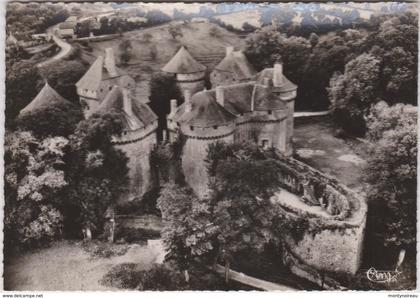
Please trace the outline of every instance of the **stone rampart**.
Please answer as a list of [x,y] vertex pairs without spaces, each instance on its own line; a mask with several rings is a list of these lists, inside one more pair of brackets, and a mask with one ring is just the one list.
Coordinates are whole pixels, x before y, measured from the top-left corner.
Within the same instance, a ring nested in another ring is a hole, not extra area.
[[280,212],[292,222],[305,221],[304,228],[299,231],[284,235],[285,243],[290,255],[298,259],[301,266],[297,267],[291,263],[295,271],[299,272],[306,266],[321,272],[351,274],[355,274],[360,266],[366,220],[367,206],[364,199],[333,178],[329,177],[301,162],[279,155],[279,180],[282,188],[296,195],[294,199],[302,201],[298,204],[285,200],[277,200]]

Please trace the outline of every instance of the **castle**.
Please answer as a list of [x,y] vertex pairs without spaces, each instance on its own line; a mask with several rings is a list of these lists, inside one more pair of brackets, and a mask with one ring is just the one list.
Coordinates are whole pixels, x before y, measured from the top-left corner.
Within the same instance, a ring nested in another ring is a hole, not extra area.
[[[325,273],[355,274],[360,265],[367,209],[365,201],[336,180],[290,157],[292,153],[293,117],[297,87],[284,76],[282,62],[276,62],[272,67],[256,72],[243,53],[228,46],[225,56],[210,73],[211,89],[204,89],[206,68],[195,59],[184,46],[161,70],[172,74],[184,95],[184,103],[178,106],[176,99],[170,100],[170,112],[167,116],[167,138],[172,142],[180,132],[185,138],[181,159],[182,168],[187,182],[198,196],[205,197],[208,187],[208,181],[205,161],[208,145],[217,141],[223,141],[227,143],[253,141],[263,148],[275,148],[279,159],[279,190],[272,199],[283,215],[292,220],[305,220],[309,227],[301,233],[301,240],[296,240],[292,230],[284,235],[283,252],[284,262],[293,273],[323,286],[336,287],[333,281],[327,279]],[[113,137],[113,145],[125,152],[129,160],[130,190],[120,198],[123,202],[139,198],[154,186],[150,162],[151,152],[157,141],[158,118],[149,107],[133,95],[135,84],[133,79],[116,67],[112,49],[105,49],[105,57],[99,56],[76,85],[85,118],[95,113],[118,112],[123,118],[123,135]],[[70,104],[47,84],[36,97],[19,115],[54,104]]]
[[[289,157],[292,153],[292,145],[294,102],[297,86],[288,80],[283,73],[283,68],[281,62],[275,63],[274,68],[266,68],[257,74],[241,52],[234,52],[232,47],[228,47],[224,58],[216,67],[210,75],[213,89],[197,91],[197,85],[186,86],[184,81],[179,82],[177,76],[181,73],[176,73],[177,81],[184,92],[184,104],[177,106],[177,100],[171,100],[171,109],[167,119],[167,124],[170,140],[174,140],[177,133],[181,132],[186,138],[182,159],[182,167],[187,181],[197,194],[201,195],[205,194],[207,187],[207,174],[204,162],[208,145],[213,142],[222,141],[227,143],[248,141],[252,141],[265,148],[273,147]],[[188,54],[184,47],[176,55],[177,60],[172,59],[168,64],[180,66],[171,70],[180,72],[185,70],[183,61],[191,60],[192,56]],[[167,64],[162,70],[167,70]]]
[[[206,67],[197,61],[183,45],[161,71],[173,74],[179,88],[184,94],[184,103],[176,107],[176,100],[171,100],[171,111],[167,117],[168,139],[173,140],[180,131],[187,139],[183,152],[182,163],[187,182],[191,185],[197,194],[204,194],[207,187],[207,177],[204,161],[208,144],[215,141],[238,142],[253,140],[263,147],[273,147],[287,155],[292,155],[292,146],[294,101],[297,87],[284,76],[281,63],[276,63],[273,68],[267,68],[257,74],[241,51],[234,51],[232,47],[226,47],[226,54],[210,75],[213,89],[205,90],[205,77]],[[134,80],[116,67],[113,50],[108,47],[105,51],[105,57],[99,56],[76,85],[81,105],[86,118],[96,112],[104,113],[114,108],[123,114],[126,120],[123,135],[114,139],[114,145],[128,155],[131,183],[129,194],[125,199],[129,200],[140,197],[152,188],[153,184],[149,160],[151,151],[157,140],[157,118],[147,105],[133,98]]]

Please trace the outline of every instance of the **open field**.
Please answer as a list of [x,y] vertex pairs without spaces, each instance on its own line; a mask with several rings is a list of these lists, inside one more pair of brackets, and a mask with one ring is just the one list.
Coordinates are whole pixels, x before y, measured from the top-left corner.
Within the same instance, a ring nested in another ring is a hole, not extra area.
[[[133,77],[136,81],[136,97],[143,102],[147,102],[149,94],[149,82],[153,73],[159,72],[162,67],[169,61],[179,48],[182,45],[186,46],[192,55],[211,70],[224,56],[226,46],[233,46],[238,49],[243,46],[244,40],[235,34],[224,29],[217,25],[209,23],[194,23],[172,22],[172,23],[145,29],[132,31],[124,33],[122,37],[110,40],[97,42],[91,42],[92,52],[83,51],[82,58],[92,64],[98,55],[104,54],[104,48],[113,47],[118,64],[120,54],[119,45],[124,40],[129,40],[132,45],[132,58],[127,65],[118,66]],[[168,31],[169,26],[173,26],[179,29],[182,35],[173,38]]]
[[336,178],[351,188],[358,190],[362,190],[363,186],[361,179],[363,169],[367,155],[364,149],[364,144],[354,140],[344,140],[334,136],[334,129],[329,117],[326,116],[322,117],[295,119],[294,140],[294,148],[298,159],[319,170],[326,174]]

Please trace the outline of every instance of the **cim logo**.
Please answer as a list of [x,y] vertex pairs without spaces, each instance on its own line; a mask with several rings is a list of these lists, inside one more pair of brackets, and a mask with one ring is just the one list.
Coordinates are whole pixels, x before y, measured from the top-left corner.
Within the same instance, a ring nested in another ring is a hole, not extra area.
[[380,283],[387,283],[396,282],[398,277],[402,272],[397,269],[393,270],[395,271],[389,270],[376,270],[375,268],[371,267],[366,273],[367,278],[371,281],[373,282]]

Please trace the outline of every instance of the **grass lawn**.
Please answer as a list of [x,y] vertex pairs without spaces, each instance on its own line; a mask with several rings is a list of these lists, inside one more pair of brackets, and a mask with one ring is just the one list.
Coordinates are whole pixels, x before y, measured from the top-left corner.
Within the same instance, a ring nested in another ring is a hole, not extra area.
[[160,260],[160,251],[155,244],[146,245],[132,244],[111,244],[93,241],[86,244],[81,241],[61,241],[52,244],[50,247],[29,252],[9,258],[4,267],[4,286],[6,290],[29,291],[37,290],[42,291],[48,290],[53,291],[98,290],[120,290],[117,288],[103,286],[100,282],[104,275],[108,273],[110,269],[119,264],[132,263],[136,263],[139,268],[147,269],[154,263]]
[[354,139],[342,139],[334,136],[334,128],[330,118],[327,115],[322,117],[306,118],[295,118],[294,141],[295,158],[302,161],[326,174],[336,178],[340,181],[354,190],[359,191],[363,189],[363,185],[361,179],[363,175],[363,168],[366,162],[367,155],[366,150],[366,145]]

